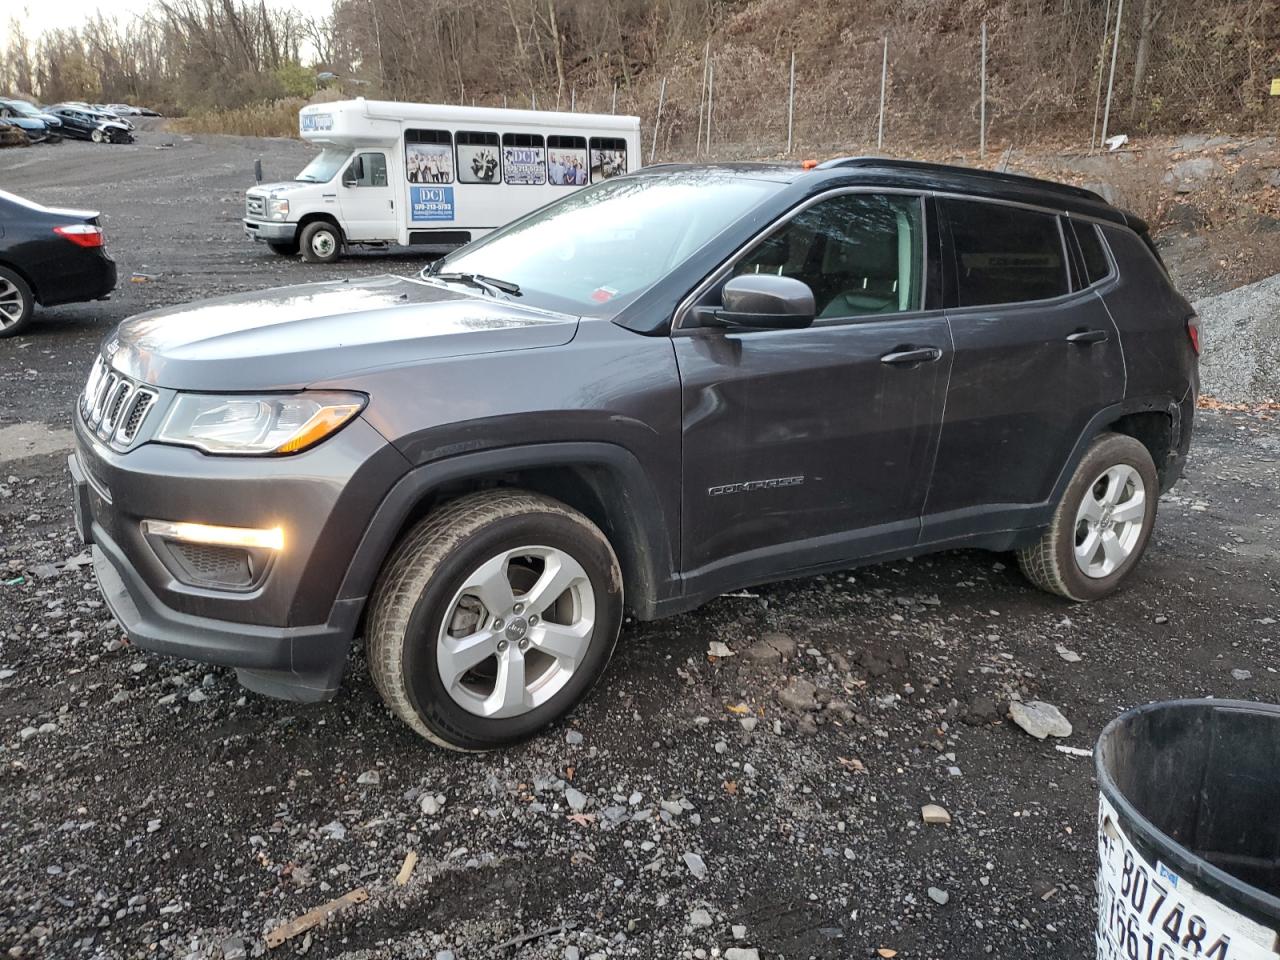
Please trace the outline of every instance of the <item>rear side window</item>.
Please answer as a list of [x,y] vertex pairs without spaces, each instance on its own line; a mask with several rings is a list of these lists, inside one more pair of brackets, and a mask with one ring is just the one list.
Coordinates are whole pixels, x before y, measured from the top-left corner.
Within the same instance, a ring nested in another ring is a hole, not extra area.
[[1111,265],[1103,246],[1104,242],[1097,225],[1089,223],[1072,223],[1083,259],[1089,285],[1096,283],[1110,275]]
[[457,164],[457,175],[459,183],[469,183],[496,184],[500,183],[500,138],[496,132],[458,131],[455,137]]
[[590,178],[593,183],[626,173],[627,169],[626,148],[626,139],[593,137],[590,141]]
[[506,133],[502,138],[504,179],[507,184],[540,185],[545,183],[547,174],[544,139],[541,135]]
[[582,186],[588,184],[588,159],[586,138],[578,136],[548,136],[547,143],[548,179],[551,184],[567,186]]
[[954,250],[958,306],[996,305],[1053,298],[1069,293],[1067,267],[1057,216],[1003,205],[982,202],[944,199],[941,203],[949,220]]

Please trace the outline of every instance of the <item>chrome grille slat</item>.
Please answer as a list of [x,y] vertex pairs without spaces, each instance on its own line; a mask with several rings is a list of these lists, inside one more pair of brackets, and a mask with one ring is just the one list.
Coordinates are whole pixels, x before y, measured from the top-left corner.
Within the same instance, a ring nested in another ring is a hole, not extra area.
[[127,448],[137,439],[159,396],[158,392],[115,371],[99,356],[92,369],[81,398],[80,409],[85,424],[97,436],[117,448]]
[[265,212],[265,202],[264,198],[255,196],[248,196],[246,199],[246,214],[251,218],[262,218]]

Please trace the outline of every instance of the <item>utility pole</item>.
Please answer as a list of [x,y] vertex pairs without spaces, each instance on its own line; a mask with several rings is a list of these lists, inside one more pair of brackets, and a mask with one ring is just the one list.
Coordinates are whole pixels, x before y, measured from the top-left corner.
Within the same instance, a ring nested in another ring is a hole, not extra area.
[[887,80],[888,37],[886,34],[884,41],[882,63],[882,70],[878,127],[877,146],[878,151],[882,150],[884,129]]
[[1104,16],[1104,33],[1098,59],[1095,101],[1095,110],[1091,132],[1090,152],[1095,149],[1097,142],[1098,127],[1102,103],[1102,80],[1104,72],[1107,44],[1110,34],[1110,12],[1113,0],[1107,0],[1106,8]]
[[787,142],[787,154],[792,153],[793,141],[794,99],[795,95],[795,54],[794,49],[791,56],[790,69],[790,75],[788,109]]
[[658,140],[661,115],[665,99],[665,91],[667,79],[664,75],[661,82],[660,93],[655,120],[653,139],[651,146],[650,157],[650,165],[654,162]]
[[1114,83],[1124,5],[1124,0],[1119,0],[1118,4],[1113,46],[1101,134],[1099,142],[1100,146],[1105,143],[1107,136]]
[[710,154],[712,133],[713,99],[714,71],[714,60],[709,62],[707,97],[707,115],[706,138],[706,146],[708,154]]
[[708,39],[704,48],[703,74],[701,79],[698,124],[695,146],[695,156],[701,153],[703,133],[704,112],[706,107],[707,95],[709,52],[710,43]]
[[987,84],[987,24],[984,19],[981,26],[981,49],[980,138],[980,159],[985,160],[986,150],[986,106]]

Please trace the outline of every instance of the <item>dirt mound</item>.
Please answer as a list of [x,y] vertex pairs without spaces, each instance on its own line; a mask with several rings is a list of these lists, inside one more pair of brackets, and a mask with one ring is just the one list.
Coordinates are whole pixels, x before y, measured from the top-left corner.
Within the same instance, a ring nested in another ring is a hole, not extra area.
[[1221,400],[1233,402],[1265,402],[1280,399],[1280,273],[1266,279],[1197,301],[1195,307],[1201,318],[1204,346],[1201,361],[1202,392]]

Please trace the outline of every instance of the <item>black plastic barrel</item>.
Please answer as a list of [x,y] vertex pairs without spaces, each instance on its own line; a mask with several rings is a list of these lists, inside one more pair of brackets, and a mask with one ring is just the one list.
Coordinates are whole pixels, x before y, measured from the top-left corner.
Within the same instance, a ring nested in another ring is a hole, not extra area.
[[1100,790],[1097,957],[1103,960],[1274,960],[1280,955],[1280,735],[1280,706],[1224,700],[1183,700],[1147,705],[1124,713],[1103,730],[1094,753]]

